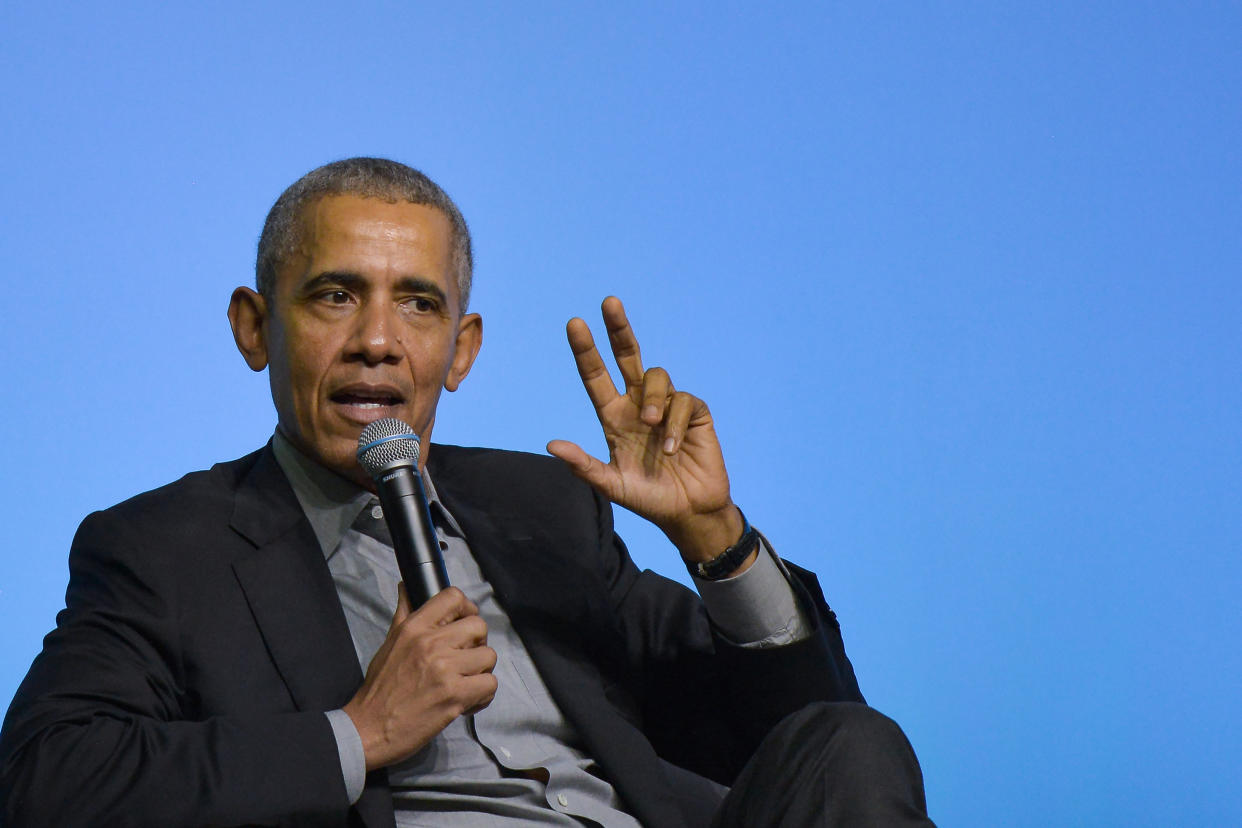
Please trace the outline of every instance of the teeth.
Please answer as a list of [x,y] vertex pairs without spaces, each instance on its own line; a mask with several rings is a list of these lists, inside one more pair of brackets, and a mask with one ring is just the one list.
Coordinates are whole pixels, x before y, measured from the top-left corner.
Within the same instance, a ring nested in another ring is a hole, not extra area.
[[353,394],[338,394],[332,396],[332,401],[335,403],[366,410],[372,410],[391,407],[399,404],[399,399],[391,397],[366,396]]

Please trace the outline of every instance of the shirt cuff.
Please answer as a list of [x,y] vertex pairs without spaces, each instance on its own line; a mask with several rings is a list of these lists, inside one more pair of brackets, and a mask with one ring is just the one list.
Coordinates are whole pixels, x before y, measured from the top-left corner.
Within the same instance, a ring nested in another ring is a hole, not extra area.
[[351,805],[359,799],[364,789],[366,774],[365,754],[360,736],[348,714],[342,708],[325,713],[332,728],[336,743],[348,800]]
[[716,629],[730,642],[743,648],[767,648],[790,644],[808,637],[811,632],[811,626],[800,607],[788,579],[788,574],[765,540],[760,538],[761,549],[753,565],[741,574],[724,579],[711,581],[691,576]]

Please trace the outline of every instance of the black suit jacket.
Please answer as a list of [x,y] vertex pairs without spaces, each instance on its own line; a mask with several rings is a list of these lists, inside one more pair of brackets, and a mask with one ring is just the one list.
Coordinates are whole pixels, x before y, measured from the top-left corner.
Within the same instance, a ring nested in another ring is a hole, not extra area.
[[[360,802],[348,809],[334,739],[323,712],[346,704],[362,680],[341,606],[316,538],[269,447],[87,517],[73,542],[66,606],[13,700],[0,735],[0,793],[6,825],[338,825],[393,826],[391,800],[384,771],[372,772]],[[428,458],[439,494],[466,534],[470,547],[557,701],[632,812],[647,826],[685,826],[692,789],[678,767],[728,783],[772,724],[811,700],[862,701],[835,622],[812,575],[795,569],[799,598],[814,618],[814,636],[772,651],[733,648],[714,634],[697,596],[676,583],[636,568],[612,528],[610,506],[550,457],[433,445]]]

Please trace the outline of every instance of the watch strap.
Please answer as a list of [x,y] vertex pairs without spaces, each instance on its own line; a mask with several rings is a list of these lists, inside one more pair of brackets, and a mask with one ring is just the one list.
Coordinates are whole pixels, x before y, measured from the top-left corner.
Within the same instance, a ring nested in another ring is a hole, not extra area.
[[743,532],[738,541],[716,557],[708,561],[686,564],[691,575],[706,580],[720,580],[730,575],[740,567],[755,549],[759,542],[758,532],[750,525],[745,516],[739,509],[743,519]]

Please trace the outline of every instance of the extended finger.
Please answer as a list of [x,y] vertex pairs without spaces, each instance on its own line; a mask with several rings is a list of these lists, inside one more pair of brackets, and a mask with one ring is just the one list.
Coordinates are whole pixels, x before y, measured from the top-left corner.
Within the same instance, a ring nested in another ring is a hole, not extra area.
[[680,447],[692,416],[698,407],[703,406],[702,402],[692,395],[685,392],[678,392],[674,394],[665,417],[665,439],[662,447],[665,454],[674,454]]
[[601,307],[613,355],[627,389],[641,384],[644,376],[640,350],[635,334],[627,319],[623,305],[617,297],[611,296],[605,299]]
[[670,377],[665,369],[659,367],[655,367],[647,370],[644,376],[641,390],[640,417],[645,424],[652,426],[658,425],[664,417],[665,409],[673,393],[673,389]]
[[573,353],[579,374],[588,395],[596,409],[600,409],[618,396],[618,392],[596,347],[588,326],[581,318],[574,318],[569,321],[566,330],[568,340]]

